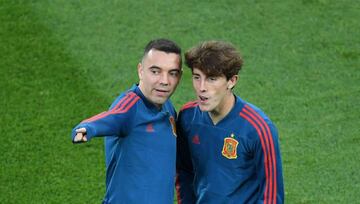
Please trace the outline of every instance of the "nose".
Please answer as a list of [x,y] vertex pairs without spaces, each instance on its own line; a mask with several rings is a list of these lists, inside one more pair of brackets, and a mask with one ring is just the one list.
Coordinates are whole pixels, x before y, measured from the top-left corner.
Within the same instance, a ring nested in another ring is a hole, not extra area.
[[201,80],[200,83],[199,89],[201,92],[205,92],[207,90],[206,87],[205,80]]
[[169,78],[167,73],[163,73],[161,76],[160,80],[160,84],[166,86],[169,84]]

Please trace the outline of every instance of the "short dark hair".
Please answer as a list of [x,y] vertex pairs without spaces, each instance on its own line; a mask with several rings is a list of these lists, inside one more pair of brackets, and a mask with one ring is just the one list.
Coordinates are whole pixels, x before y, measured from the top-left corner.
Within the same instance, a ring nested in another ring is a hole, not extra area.
[[155,39],[150,41],[145,47],[144,50],[143,57],[147,55],[148,52],[152,49],[159,50],[157,51],[162,51],[168,53],[174,53],[178,55],[179,55],[180,61],[180,68],[182,65],[181,48],[173,41],[167,39],[161,38],[157,39]]
[[168,53],[174,53],[180,55],[181,55],[181,48],[174,42],[170,40],[166,39],[154,39],[156,40],[151,40],[146,46],[144,50],[144,56],[152,49],[157,49],[155,50],[162,51]]
[[225,75],[228,81],[232,76],[239,74],[237,73],[242,69],[243,61],[240,54],[232,44],[226,42],[220,41],[205,41],[194,47],[188,50],[185,54],[185,62],[188,67],[192,70],[196,68],[200,69],[205,75],[210,76],[218,76]]

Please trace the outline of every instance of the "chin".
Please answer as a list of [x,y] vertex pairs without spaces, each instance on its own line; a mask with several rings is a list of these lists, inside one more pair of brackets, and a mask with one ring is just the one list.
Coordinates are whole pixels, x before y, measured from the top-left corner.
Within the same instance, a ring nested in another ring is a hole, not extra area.
[[168,99],[158,99],[154,101],[155,103],[159,105],[163,105],[166,101]]
[[199,105],[200,110],[204,112],[206,112],[210,111],[209,107],[205,106]]

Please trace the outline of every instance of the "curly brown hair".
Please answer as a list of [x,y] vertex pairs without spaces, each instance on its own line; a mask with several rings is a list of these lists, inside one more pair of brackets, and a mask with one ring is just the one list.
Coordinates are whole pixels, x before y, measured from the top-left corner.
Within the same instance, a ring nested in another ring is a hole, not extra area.
[[200,69],[205,75],[210,76],[220,76],[224,75],[228,81],[232,76],[239,74],[237,73],[242,69],[243,62],[242,58],[240,54],[233,45],[227,42],[219,41],[205,41],[194,47],[188,50],[185,54],[185,62],[188,67],[192,70],[195,68]]

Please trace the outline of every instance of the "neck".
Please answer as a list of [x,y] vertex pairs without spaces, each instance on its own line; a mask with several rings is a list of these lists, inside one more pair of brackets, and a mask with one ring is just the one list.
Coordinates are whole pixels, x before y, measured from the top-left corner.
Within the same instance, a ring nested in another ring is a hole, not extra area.
[[215,125],[221,120],[230,112],[233,107],[235,103],[235,97],[232,92],[231,92],[228,97],[224,99],[222,103],[220,103],[218,107],[213,110],[209,112],[209,115],[212,120],[212,121]]
[[141,93],[144,97],[148,103],[150,103],[155,106],[158,110],[161,110],[162,109],[162,105],[154,103],[154,102],[150,100],[150,97],[146,95],[146,91],[144,90],[143,85],[141,82],[139,82],[138,87],[141,92]]

